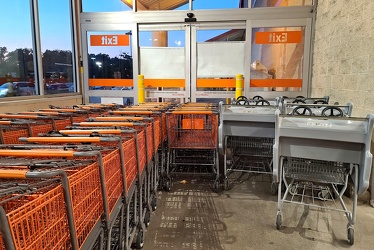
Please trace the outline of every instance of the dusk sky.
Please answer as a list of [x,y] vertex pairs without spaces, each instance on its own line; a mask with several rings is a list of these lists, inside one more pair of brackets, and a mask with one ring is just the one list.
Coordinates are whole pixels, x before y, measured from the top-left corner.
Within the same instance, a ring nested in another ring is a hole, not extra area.
[[[72,50],[71,46],[70,23],[60,20],[68,20],[69,10],[66,0],[39,0],[40,23],[42,40],[42,51],[49,49]],[[0,27],[0,33],[3,34],[0,38],[0,46],[8,47],[8,51],[12,51],[18,48],[32,48],[32,40],[30,24],[30,7],[25,0],[13,0],[11,1],[1,1],[2,14],[0,16],[0,21],[2,24]],[[83,0],[83,11],[90,12],[104,12],[119,11],[131,11],[128,7],[119,0]],[[237,8],[239,0],[194,0],[194,9],[208,9],[211,5],[218,9],[227,8]],[[171,33],[169,39],[171,46],[184,46],[183,39],[178,39],[182,32],[175,32],[175,35]],[[223,32],[221,31],[208,34],[206,39],[203,35],[198,36],[202,41]],[[147,46],[147,41],[141,41],[140,44],[145,44],[142,46]],[[188,9],[188,5],[180,7],[180,9]],[[144,34],[145,39],[149,40],[148,36]]]

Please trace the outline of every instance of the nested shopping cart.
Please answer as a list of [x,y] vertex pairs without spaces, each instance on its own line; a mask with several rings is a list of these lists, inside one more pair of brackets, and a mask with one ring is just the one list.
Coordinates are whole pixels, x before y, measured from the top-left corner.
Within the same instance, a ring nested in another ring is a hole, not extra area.
[[[63,147],[85,150],[97,149],[98,145],[102,149],[113,149],[113,144],[119,137],[121,142],[115,150],[123,155],[120,159],[123,173],[115,172],[106,172],[106,177],[110,176],[111,179],[107,179],[107,185],[119,187],[121,181],[117,178],[123,177],[122,182],[126,188],[122,189],[123,198],[124,203],[119,214],[117,212],[116,217],[111,217],[110,229],[112,234],[111,239],[111,246],[121,246],[123,241],[127,249],[131,249],[130,248],[135,236],[136,246],[141,247],[144,243],[144,231],[150,222],[150,209],[143,210],[144,206],[139,202],[143,200],[143,194],[139,188],[139,181],[141,187],[141,172],[138,164],[139,160],[139,149],[137,131],[128,128],[126,129],[95,129],[91,130],[87,129],[75,130],[61,130],[58,134],[63,137],[53,137],[54,135],[44,138],[28,138],[23,139],[33,143],[42,142],[46,143],[51,141],[69,143]],[[90,145],[78,146],[84,142],[91,142]],[[107,188],[110,193],[115,194],[112,188]],[[82,140],[81,136],[87,136],[86,141]],[[92,137],[97,137],[93,142],[91,139]],[[104,170],[115,170],[110,168]],[[103,157],[105,162],[106,156]],[[96,142],[100,139],[100,143]],[[113,167],[117,165],[113,164]]]
[[153,183],[155,171],[154,165],[152,160],[154,152],[153,141],[153,136],[148,136],[153,134],[152,123],[136,122],[83,122],[79,123],[75,123],[72,129],[91,129],[89,130],[104,128],[115,129],[113,128],[120,129],[133,128],[137,131],[138,144],[139,146],[137,152],[139,155],[139,171],[140,175],[139,182],[139,192],[142,193],[142,198],[140,201],[142,206],[147,209],[142,209],[141,217],[143,221],[148,221],[149,211],[154,210],[157,206],[157,198],[154,191],[152,190],[156,190],[155,182]]
[[89,117],[90,113],[88,110],[79,109],[67,108],[52,108],[47,109],[40,109],[39,112],[46,112],[46,114],[50,113],[54,113],[57,112],[63,115],[71,115],[71,117],[72,123],[76,122],[80,122],[84,121]]
[[[158,165],[156,163],[159,178],[160,178],[161,183],[166,175],[166,147],[167,149],[166,140],[167,137],[166,132],[166,115],[164,111],[156,110],[136,110],[134,107],[133,109],[110,111],[109,114],[113,116],[134,117],[152,117],[155,121],[155,141],[157,146],[158,152],[155,160],[157,161]],[[160,187],[163,185],[158,185],[156,186]],[[158,129],[157,124],[160,124]]]
[[172,184],[172,175],[188,174],[211,175],[215,178],[214,184],[214,188],[218,189],[219,182],[218,177],[218,144],[217,146],[218,137],[217,133],[218,127],[218,112],[214,109],[206,109],[198,110],[185,107],[166,112],[167,118],[167,158],[166,179],[164,182],[164,188],[169,191]]
[[[347,236],[349,244],[354,244],[354,227],[356,219],[357,196],[364,193],[368,189],[372,165],[372,155],[370,151],[371,142],[374,119],[374,115],[369,115],[365,118],[306,116],[299,116],[281,115],[277,112],[276,121],[276,129],[274,149],[274,171],[280,178],[278,194],[278,210],[276,218],[276,228],[281,229],[283,218],[283,207],[285,203],[289,203],[318,208],[341,212],[345,214],[348,221],[347,226]],[[353,182],[353,203],[351,211],[342,198],[350,178]],[[283,195],[280,187],[284,184],[286,189]]]
[[61,170],[54,170],[32,171],[25,166],[8,167],[0,166],[0,249],[54,249],[57,247],[61,249],[78,249],[76,229],[74,218],[70,186],[65,172]]
[[[5,239],[15,245],[13,249],[37,249],[39,248],[28,247],[36,243],[36,246],[48,246],[53,239],[55,244],[57,240],[52,238],[66,237],[60,230],[67,231],[73,230],[74,234],[70,234],[70,242],[55,246],[53,247],[60,247],[70,244],[72,249],[90,249],[92,242],[99,238],[102,233],[102,220],[104,216],[106,220],[109,214],[106,194],[105,183],[103,180],[103,162],[99,151],[83,152],[78,152],[70,150],[54,150],[50,148],[45,150],[41,149],[24,148],[17,150],[0,149],[0,155],[1,169],[5,171],[9,169],[15,172],[1,176],[5,178],[19,179],[32,178],[48,178],[57,174],[61,176],[67,174],[67,181],[62,178],[63,182],[69,182],[61,188],[66,192],[70,192],[71,202],[64,204],[67,210],[72,206],[72,212],[73,222],[69,221],[69,225],[66,224],[65,219],[61,224],[46,223],[46,216],[59,216],[63,211],[54,212],[53,209],[60,210],[61,206],[59,205],[63,199],[59,198],[55,198],[49,195],[41,199],[36,199],[29,203],[14,210],[10,210],[5,215],[9,223],[8,227],[11,233],[11,238],[8,237]],[[54,194],[52,195],[62,197],[64,194]],[[69,202],[66,198],[64,202]],[[69,226],[69,230],[65,228]]]
[[0,114],[0,117],[1,121],[15,121],[20,123],[22,122],[25,124],[29,124],[30,128],[30,132],[32,136],[36,136],[40,133],[46,133],[50,131],[55,130],[55,127],[54,118],[49,116],[49,117],[44,116],[32,115],[10,114]]
[[[149,202],[149,207],[155,207],[155,205],[151,205],[156,201],[156,193],[159,182],[158,157],[158,150],[160,143],[160,120],[152,117],[142,117],[109,116],[107,117],[98,117],[89,119],[89,122],[99,122],[99,124],[103,126],[114,125],[122,125],[116,122],[135,122],[133,125],[135,129],[141,131],[145,129],[146,133],[145,141],[147,145],[146,149],[147,155],[147,165],[146,169],[147,179],[146,184],[147,184],[145,196]],[[147,126],[143,126],[144,123]]]
[[20,137],[29,136],[31,135],[31,127],[30,123],[26,123],[22,121],[1,120],[0,121],[0,144],[20,144],[19,139]]
[[[277,183],[280,181],[273,174],[273,147],[275,135],[275,111],[282,109],[282,102],[278,99],[276,100],[270,100],[257,105],[249,105],[227,104],[220,103],[219,148],[220,152],[223,156],[223,186],[226,191],[229,187],[229,181],[228,177],[231,172],[240,172],[260,174],[268,174],[272,176],[271,192],[275,195],[277,192]],[[270,106],[270,102],[275,104]]]
[[[136,137],[130,138],[131,134],[136,135],[134,131],[127,130],[120,132],[127,136],[120,138],[111,130],[111,137],[97,137],[98,133],[96,132],[88,137],[67,136],[65,133],[63,137],[35,137],[23,138],[19,139],[32,144],[33,145],[23,145],[16,148],[33,149],[33,148],[42,149],[61,149],[59,150],[73,149],[77,152],[85,153],[83,152],[96,151],[102,155],[97,159],[96,167],[100,175],[101,187],[102,195],[103,213],[101,214],[102,224],[97,226],[104,228],[104,242],[95,243],[108,249],[115,243],[121,245],[125,238],[125,246],[129,246],[136,234],[138,246],[143,244],[145,227],[138,215],[142,214],[142,206],[137,203],[142,199],[141,192],[138,200],[135,184],[135,179],[139,170],[137,163],[136,151]],[[88,239],[98,239],[97,230],[94,230]],[[90,243],[87,249],[91,249],[93,241],[89,240]],[[79,136],[82,132],[76,132]],[[124,225],[125,220],[129,222]],[[127,217],[124,219],[124,212]],[[118,231],[113,229],[119,228]]]

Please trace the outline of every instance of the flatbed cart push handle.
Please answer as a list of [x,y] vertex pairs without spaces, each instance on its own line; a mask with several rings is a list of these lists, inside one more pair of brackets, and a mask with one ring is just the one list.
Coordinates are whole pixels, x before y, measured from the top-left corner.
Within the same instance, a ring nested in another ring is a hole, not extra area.
[[68,151],[50,150],[0,150],[0,156],[13,156],[18,157],[16,156],[23,157],[74,157],[75,152],[73,151]]
[[170,113],[175,114],[186,114],[186,115],[190,114],[195,115],[193,114],[200,115],[206,115],[213,114],[213,111],[198,111],[184,110],[186,111],[182,110],[180,111],[173,111]]
[[31,137],[25,138],[27,137],[22,137],[18,140],[22,142],[36,143],[63,142],[69,143],[78,142],[82,143],[85,142],[96,143],[101,142],[101,138],[99,137]]

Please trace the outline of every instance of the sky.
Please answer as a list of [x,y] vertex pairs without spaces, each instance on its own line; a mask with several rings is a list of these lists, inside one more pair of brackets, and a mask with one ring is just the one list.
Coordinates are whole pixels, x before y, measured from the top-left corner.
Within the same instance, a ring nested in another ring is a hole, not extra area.
[[[70,23],[64,20],[69,20],[69,9],[68,0],[39,0],[40,25],[41,29],[42,53],[47,49],[51,50],[55,49],[66,50],[72,50],[70,28]],[[0,9],[4,10],[0,16],[0,35],[0,47],[7,47],[9,52],[19,48],[32,48],[32,38],[31,31],[30,18],[30,6],[26,0],[13,0],[9,1],[0,0]],[[125,11],[130,11],[130,8],[128,7],[119,0],[82,0],[82,8],[84,12],[102,12]],[[207,9],[237,8],[240,0],[194,0],[193,5],[195,9]],[[184,34],[181,38],[181,32],[171,32],[169,36],[169,42],[170,46],[184,46]],[[223,32],[217,31],[205,37],[201,35],[199,39],[203,41]],[[148,40],[139,43],[147,46],[149,39],[149,35],[145,34],[141,36]],[[188,4],[178,9],[188,10]]]

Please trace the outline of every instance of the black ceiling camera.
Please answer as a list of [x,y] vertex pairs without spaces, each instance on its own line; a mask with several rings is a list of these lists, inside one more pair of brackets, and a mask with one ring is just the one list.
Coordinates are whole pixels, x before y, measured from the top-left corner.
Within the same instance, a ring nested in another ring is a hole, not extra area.
[[185,22],[196,22],[197,19],[195,18],[193,13],[187,13],[187,17],[189,18],[185,18]]

